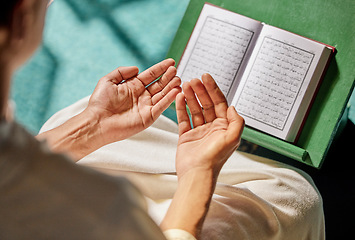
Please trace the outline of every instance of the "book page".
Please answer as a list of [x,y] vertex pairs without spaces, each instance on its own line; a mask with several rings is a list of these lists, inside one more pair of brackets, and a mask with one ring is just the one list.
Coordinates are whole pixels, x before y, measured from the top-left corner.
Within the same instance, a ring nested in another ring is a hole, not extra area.
[[187,46],[179,64],[177,75],[180,76],[183,82],[188,81],[194,78],[201,78],[202,74],[207,73],[212,75],[221,89],[225,96],[229,96],[233,97],[236,88],[238,84],[238,79],[245,67],[244,61],[246,61],[250,55],[247,50],[255,43],[255,39],[262,26],[260,22],[215,6],[210,4],[205,4],[203,8]]
[[[284,139],[290,139],[289,133],[298,114],[304,115],[307,109],[321,74],[317,77],[313,77],[325,46],[319,43],[275,27],[266,25],[260,35],[239,89],[233,102],[237,110],[246,120],[246,124],[263,130]],[[309,90],[306,100],[304,102],[306,90]],[[302,122],[302,117],[297,117],[298,121]]]

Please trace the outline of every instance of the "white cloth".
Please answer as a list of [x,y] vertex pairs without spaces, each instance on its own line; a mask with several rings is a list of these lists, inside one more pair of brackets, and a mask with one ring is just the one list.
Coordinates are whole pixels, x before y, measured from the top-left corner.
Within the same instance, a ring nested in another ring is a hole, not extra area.
[[169,229],[164,232],[165,237],[169,240],[196,240],[196,238],[194,236],[187,232],[183,230],[179,229]]
[[[206,220],[203,227],[202,239],[286,239],[290,240],[313,239],[325,239],[323,206],[321,197],[310,177],[304,172],[272,160],[240,152],[235,152],[226,163],[221,172]],[[177,186],[177,177],[173,174],[167,174],[175,172],[175,154],[178,137],[176,123],[162,116],[148,129],[126,140],[114,143],[102,148],[80,160],[78,164],[90,166],[112,175],[124,175],[134,183],[143,193],[147,199],[150,215],[159,224],[166,212]],[[61,124],[71,117],[83,111],[87,105],[88,97],[55,114],[42,128],[41,132],[51,129]]]

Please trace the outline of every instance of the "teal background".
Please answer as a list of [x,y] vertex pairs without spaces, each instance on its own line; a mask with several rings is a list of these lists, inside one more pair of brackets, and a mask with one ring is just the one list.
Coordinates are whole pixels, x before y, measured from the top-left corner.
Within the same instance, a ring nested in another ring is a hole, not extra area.
[[119,66],[138,66],[141,71],[164,59],[188,4],[188,0],[172,0],[166,1],[152,0],[55,0],[48,10],[44,35],[43,44],[30,61],[17,72],[13,82],[12,91],[12,98],[16,104],[16,119],[33,133],[37,133],[45,121],[57,111],[92,93],[99,79]]

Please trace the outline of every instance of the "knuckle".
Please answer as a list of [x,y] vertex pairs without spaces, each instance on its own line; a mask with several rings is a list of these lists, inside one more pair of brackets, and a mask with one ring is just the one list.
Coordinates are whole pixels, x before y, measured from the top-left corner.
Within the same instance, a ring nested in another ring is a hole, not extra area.
[[154,70],[150,69],[149,68],[148,72],[151,77],[155,79],[156,77],[156,72]]

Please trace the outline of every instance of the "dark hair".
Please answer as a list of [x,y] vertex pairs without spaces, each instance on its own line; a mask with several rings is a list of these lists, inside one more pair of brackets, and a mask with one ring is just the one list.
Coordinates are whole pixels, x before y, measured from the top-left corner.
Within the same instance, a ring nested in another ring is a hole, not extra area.
[[2,26],[10,24],[12,14],[16,6],[22,0],[2,0],[0,4],[0,26]]

